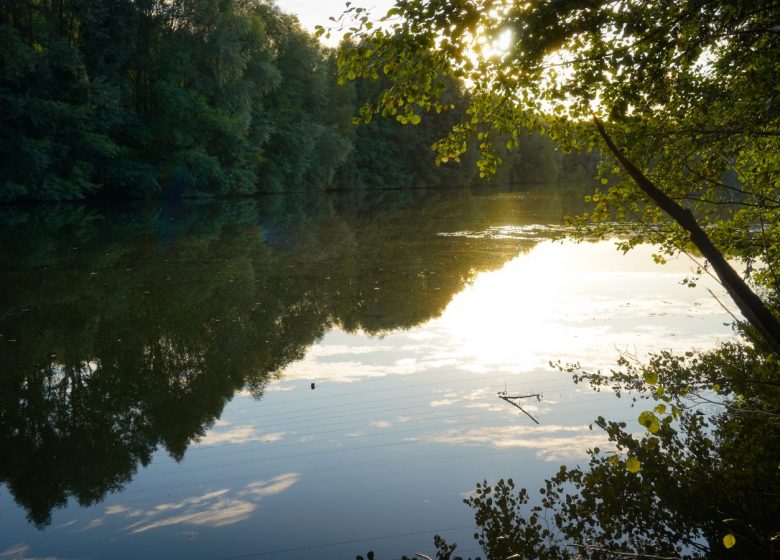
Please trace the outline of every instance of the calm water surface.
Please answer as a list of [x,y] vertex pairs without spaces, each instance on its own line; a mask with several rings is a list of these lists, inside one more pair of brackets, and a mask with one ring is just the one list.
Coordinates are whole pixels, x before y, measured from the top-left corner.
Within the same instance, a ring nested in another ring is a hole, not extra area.
[[[474,555],[472,512],[460,501],[483,479],[510,477],[534,490],[563,463],[583,462],[586,449],[605,442],[589,425],[598,414],[637,423],[628,400],[591,392],[550,367],[549,361],[578,362],[590,368],[610,368],[621,352],[641,357],[654,350],[704,348],[730,336],[729,317],[706,290],[716,288],[705,279],[695,290],[679,285],[692,268],[685,259],[655,266],[648,246],[623,256],[608,242],[578,244],[552,241],[563,213],[577,209],[566,198],[516,193],[459,193],[305,198],[271,197],[257,202],[167,205],[111,211],[73,206],[0,210],[0,260],[0,558],[116,559],[349,558],[373,548],[381,559],[431,550],[436,532]],[[540,424],[496,396],[503,389],[515,394],[541,393],[524,407]]]

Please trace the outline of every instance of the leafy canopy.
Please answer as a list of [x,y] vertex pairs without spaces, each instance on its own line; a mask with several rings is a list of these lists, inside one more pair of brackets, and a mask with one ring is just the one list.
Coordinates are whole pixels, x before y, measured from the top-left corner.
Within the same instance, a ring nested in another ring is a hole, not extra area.
[[[351,40],[340,56],[341,79],[386,76],[392,84],[360,111],[364,121],[379,113],[414,125],[425,113],[451,109],[439,99],[445,79],[453,75],[471,90],[466,115],[436,146],[440,163],[460,158],[474,138],[481,154],[480,172],[490,176],[501,162],[494,147],[501,142],[512,148],[525,128],[549,135],[566,150],[602,146],[590,119],[594,114],[604,121],[617,146],[664,192],[693,213],[723,253],[744,257],[753,279],[765,289],[761,296],[777,302],[778,282],[773,269],[780,250],[780,93],[778,77],[780,66],[780,6],[775,2],[693,0],[678,2],[627,0],[609,1],[399,0],[376,27],[361,8],[350,8],[339,21],[348,28]],[[587,218],[601,224],[620,217],[642,224],[630,232],[625,247],[644,241],[658,242],[670,253],[689,246],[687,234],[652,205],[621,170],[608,164],[601,170],[604,189],[592,194],[593,207]]]

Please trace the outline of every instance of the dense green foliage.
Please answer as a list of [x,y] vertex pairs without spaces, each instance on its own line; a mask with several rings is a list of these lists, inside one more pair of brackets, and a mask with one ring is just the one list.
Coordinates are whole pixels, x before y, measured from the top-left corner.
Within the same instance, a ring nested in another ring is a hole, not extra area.
[[[146,0],[142,1],[12,0],[0,4],[0,201],[78,199],[93,194],[132,197],[246,195],[251,193],[354,188],[464,185],[472,180],[473,170],[463,166],[440,174],[427,155],[431,147],[456,121],[457,110],[411,131],[397,123],[353,131],[352,115],[369,95],[372,84],[338,87],[333,54],[300,27],[296,19],[266,0]],[[531,169],[537,182],[555,182],[561,165]],[[448,82],[447,98],[461,107],[466,100],[456,80]],[[554,147],[546,146],[545,159],[554,159]]]
[[[775,304],[780,290],[774,268],[780,249],[780,161],[777,62],[780,51],[779,12],[777,2],[694,0],[683,2],[610,1],[545,3],[496,0],[432,1],[404,0],[391,9],[381,25],[375,25],[361,8],[352,8],[340,21],[350,29],[354,46],[340,56],[343,79],[380,77],[389,83],[360,112],[366,121],[377,113],[403,121],[424,120],[449,106],[444,84],[453,77],[470,84],[466,114],[437,145],[440,163],[461,158],[472,149],[480,151],[479,169],[484,176],[496,172],[503,157],[496,147],[504,142],[510,149],[523,144],[525,130],[549,135],[565,149],[595,146],[607,151],[590,118],[598,114],[617,145],[662,191],[685,208],[705,227],[721,252],[747,259],[749,276],[761,286],[761,297]],[[669,219],[619,167],[605,164],[603,179],[606,189],[593,195],[594,209],[585,217],[599,223],[625,218],[638,223],[626,245],[651,240],[672,252],[690,248],[688,232]]]

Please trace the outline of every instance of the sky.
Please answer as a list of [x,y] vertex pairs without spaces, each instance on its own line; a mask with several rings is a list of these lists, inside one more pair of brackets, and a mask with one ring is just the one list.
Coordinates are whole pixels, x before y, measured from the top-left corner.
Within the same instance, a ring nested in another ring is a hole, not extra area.
[[[338,17],[345,9],[346,0],[277,0],[277,5],[285,12],[296,14],[304,27],[310,31],[314,30],[315,25],[327,26],[334,23],[329,21],[328,17]],[[352,5],[367,8],[378,18],[384,15],[394,4],[394,0],[353,0]],[[328,43],[334,43],[337,41],[329,41]]]

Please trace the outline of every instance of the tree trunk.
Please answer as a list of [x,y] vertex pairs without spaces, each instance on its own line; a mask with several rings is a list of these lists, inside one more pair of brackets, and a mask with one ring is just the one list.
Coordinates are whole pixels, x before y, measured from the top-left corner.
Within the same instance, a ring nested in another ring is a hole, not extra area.
[[780,355],[780,322],[727,261],[721,251],[716,248],[691,211],[681,206],[662,191],[653,183],[622,153],[609,136],[600,120],[594,115],[594,121],[599,132],[610,150],[623,168],[631,177],[640,189],[660,208],[664,211],[688,233],[691,241],[705,258],[709,261],[714,271],[742,314],[751,325],[755,327],[773,353]]

